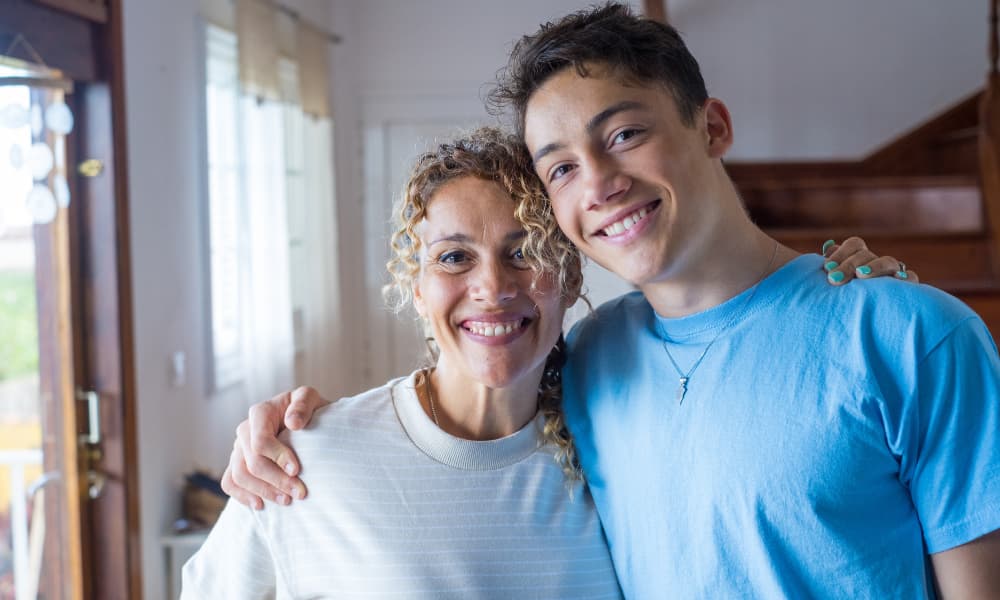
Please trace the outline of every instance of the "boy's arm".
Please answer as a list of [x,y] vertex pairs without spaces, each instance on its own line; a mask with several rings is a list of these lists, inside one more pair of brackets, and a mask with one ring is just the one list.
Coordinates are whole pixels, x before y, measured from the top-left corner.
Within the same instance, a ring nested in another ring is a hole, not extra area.
[[939,596],[944,600],[959,599],[989,599],[1000,598],[1000,530],[996,530],[968,543],[931,556]]
[[909,441],[910,457],[903,472],[920,519],[931,560],[936,584],[942,598],[983,599],[1000,597],[1000,355],[987,329],[980,319],[970,318],[962,322],[943,340],[938,342],[918,367],[917,392],[906,423],[916,439]]
[[[298,476],[299,464],[294,452],[278,440],[277,436],[284,427],[295,430],[305,428],[316,409],[330,403],[313,388],[301,387],[291,392],[286,392],[251,407],[248,420],[242,422],[237,429],[237,439],[227,468],[222,480],[223,490],[240,503],[258,510],[263,508],[265,499],[280,504],[289,504],[292,499],[305,497],[306,488]],[[901,263],[892,257],[879,257],[870,251],[862,238],[851,237],[838,244],[830,240],[822,246],[822,253],[827,259],[827,267],[832,261],[838,264],[828,269],[828,281],[833,285],[843,285],[855,278],[869,279],[887,276],[899,277]],[[917,283],[919,279],[914,271],[906,271],[906,281]]]
[[304,428],[309,423],[316,409],[331,403],[311,387],[300,387],[291,392],[286,392],[251,407],[248,420],[241,422],[237,429],[237,436],[228,466],[222,478],[222,489],[240,504],[259,510],[263,508],[263,498],[279,504],[289,504],[293,498],[303,499],[308,491],[297,475],[301,467],[293,450],[279,441],[276,436],[285,428],[296,430]]

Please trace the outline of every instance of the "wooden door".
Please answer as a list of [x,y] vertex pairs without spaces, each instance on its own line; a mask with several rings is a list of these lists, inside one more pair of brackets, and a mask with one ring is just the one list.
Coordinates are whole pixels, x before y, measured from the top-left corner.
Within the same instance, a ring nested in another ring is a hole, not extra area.
[[[18,529],[11,560],[4,563],[3,539],[0,535],[0,599],[15,598],[140,598],[140,586],[136,463],[128,271],[124,120],[121,49],[120,2],[63,2],[52,7],[24,0],[0,0],[0,54],[6,49],[17,58],[61,71],[61,77],[73,84],[65,100],[76,120],[72,132],[53,148],[55,157],[63,161],[69,204],[59,208],[51,221],[31,226],[31,251],[37,346],[36,392],[37,445],[21,457],[36,458],[35,472],[19,467],[19,487],[10,496],[27,500],[10,504],[9,525]],[[10,190],[9,198],[0,193],[0,205],[16,202],[16,177],[8,175],[0,190]],[[4,588],[4,569],[21,581]],[[52,177],[32,183],[58,188]],[[33,97],[45,93],[44,87],[28,86]],[[0,329],[0,346],[13,334]],[[0,244],[15,233],[0,234]],[[83,5],[101,6],[96,12]]]

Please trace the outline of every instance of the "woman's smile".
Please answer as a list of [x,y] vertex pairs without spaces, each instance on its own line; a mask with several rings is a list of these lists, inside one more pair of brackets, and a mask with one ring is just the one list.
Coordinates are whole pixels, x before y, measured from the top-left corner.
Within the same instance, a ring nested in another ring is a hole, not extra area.
[[513,199],[496,183],[472,177],[462,177],[444,185],[434,193],[418,231],[421,240],[420,271],[414,285],[414,304],[429,326],[440,353],[437,376],[455,377],[494,389],[520,385],[539,378],[547,356],[560,335],[564,306],[552,276],[536,276],[520,250],[526,231],[513,215]]

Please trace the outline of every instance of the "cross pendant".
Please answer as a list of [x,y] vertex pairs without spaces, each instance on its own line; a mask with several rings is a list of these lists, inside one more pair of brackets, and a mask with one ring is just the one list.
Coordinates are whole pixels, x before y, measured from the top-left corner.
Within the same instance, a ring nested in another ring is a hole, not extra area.
[[685,395],[687,390],[688,377],[679,377],[679,385],[676,392],[676,398],[678,404],[682,404]]

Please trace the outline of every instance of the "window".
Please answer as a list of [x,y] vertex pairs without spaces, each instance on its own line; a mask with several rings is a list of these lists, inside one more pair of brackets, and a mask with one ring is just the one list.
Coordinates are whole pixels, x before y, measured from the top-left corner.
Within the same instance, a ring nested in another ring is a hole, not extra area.
[[[274,82],[269,89],[241,81],[241,57],[238,35],[214,25],[206,25],[206,103],[209,276],[213,389],[217,391],[243,381],[250,397],[265,397],[289,387],[296,380],[331,379],[329,363],[333,360],[337,305],[336,272],[329,256],[336,243],[332,172],[332,124],[325,114],[307,117],[302,106],[303,61],[288,42],[273,60],[273,79],[264,75],[272,63],[264,60],[256,69],[245,70]],[[247,90],[260,88],[266,99],[249,94]],[[316,76],[325,83],[325,71]],[[326,52],[325,41],[318,46]]]
[[211,322],[212,388],[217,391],[237,383],[242,377],[242,319],[240,259],[245,243],[241,234],[246,228],[242,221],[241,199],[240,131],[239,124],[240,106],[236,35],[223,29],[208,24],[206,28],[206,103],[208,183]]
[[305,350],[305,301],[307,293],[307,268],[310,258],[307,254],[307,221],[309,212],[306,198],[307,172],[305,157],[305,128],[310,126],[299,107],[299,78],[297,64],[285,58],[279,61],[279,79],[282,96],[285,100],[283,115],[285,151],[285,182],[289,237],[290,283],[290,295],[292,307],[292,332],[296,359],[300,360]]

